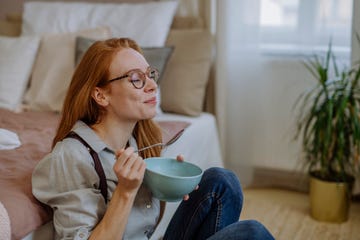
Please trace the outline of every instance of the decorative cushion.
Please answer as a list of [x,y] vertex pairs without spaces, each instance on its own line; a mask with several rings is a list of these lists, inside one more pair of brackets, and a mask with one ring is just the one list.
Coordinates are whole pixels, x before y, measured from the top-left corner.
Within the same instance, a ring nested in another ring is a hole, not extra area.
[[95,3],[75,2],[71,3],[63,2],[24,2],[24,9],[22,31],[22,35],[30,35],[44,33],[57,33],[72,32],[87,28],[91,28],[101,26],[110,26],[113,37],[129,37],[137,41],[141,46],[154,47],[164,46],[178,3],[177,1],[153,1],[141,3],[123,3],[119,4],[109,3]]
[[28,83],[39,45],[40,39],[37,37],[18,37],[14,38],[10,37],[0,37],[0,107],[6,108],[14,111],[18,110],[21,103],[24,92]]
[[169,59],[174,49],[173,47],[161,47],[157,48],[153,47],[154,48],[142,48],[145,59],[148,61],[149,65],[153,66],[159,70],[160,76],[158,81],[157,100],[156,112],[159,114],[162,113],[161,104],[161,95],[160,84]]
[[85,53],[87,50],[96,40],[92,38],[88,38],[80,36],[79,36],[77,37],[76,38],[75,55],[75,66],[77,66]]
[[83,36],[98,39],[105,39],[111,37],[109,28],[103,27],[99,27],[99,28],[84,30],[78,32],[55,34],[48,34],[42,37],[38,55],[33,70],[30,86],[25,95],[25,107],[33,110],[52,111],[61,111],[63,102],[65,98],[66,92],[71,80],[72,75],[75,68],[74,56],[75,54],[75,44],[76,36]]
[[21,22],[19,23],[15,22],[11,22],[9,21],[0,19],[0,35],[3,36],[16,37],[20,35],[21,29]]
[[175,16],[172,23],[171,28],[174,29],[193,29],[198,28],[202,29],[206,27],[205,26],[203,19],[200,17],[195,17],[185,16],[187,17],[179,16]]
[[174,49],[173,47],[169,46],[165,47],[161,47],[155,48],[156,47],[150,48],[145,48],[147,47],[142,48],[145,59],[147,60],[149,64],[159,70],[160,76],[158,83],[160,83],[164,72],[166,68],[167,64]]
[[16,23],[20,24],[21,27],[22,21],[22,13],[16,12],[9,12],[11,13],[6,13],[5,15],[5,19],[9,22]]
[[[160,73],[160,77],[159,81],[160,81],[167,63],[172,53],[174,48],[170,46],[165,46],[167,47],[142,47],[143,55],[150,65],[158,69]],[[76,38],[75,62],[76,66],[77,65],[87,50],[95,41],[96,40],[80,36]]]
[[[144,47],[142,48],[143,54],[148,63],[152,66],[158,69],[160,73],[160,77],[159,81],[160,83],[162,77],[168,61],[173,51],[173,47],[151,47],[150,48]],[[82,57],[90,46],[95,42],[95,40],[80,36],[76,38],[76,47],[75,62],[77,66]],[[157,108],[157,113],[162,113],[160,106],[161,99],[160,88],[158,88],[157,95],[157,101],[158,99]]]
[[171,30],[167,40],[167,44],[175,47],[171,57],[164,72],[164,75],[160,84],[161,92],[161,109],[165,112],[170,112],[192,116],[198,116],[202,111],[204,103],[204,99],[212,60],[212,39],[210,33],[205,30],[199,29],[192,29],[190,30]]

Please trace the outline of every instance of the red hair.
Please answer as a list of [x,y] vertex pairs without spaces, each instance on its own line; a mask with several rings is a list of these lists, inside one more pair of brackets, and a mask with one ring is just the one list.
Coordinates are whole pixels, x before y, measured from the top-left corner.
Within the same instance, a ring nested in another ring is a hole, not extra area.
[[[91,95],[96,86],[104,86],[106,89],[109,75],[109,68],[115,54],[123,48],[131,48],[141,53],[141,49],[137,43],[131,39],[127,38],[113,38],[103,41],[96,41],[87,51],[78,65],[74,73],[63,104],[62,115],[52,146],[54,147],[56,143],[64,139],[71,130],[76,121],[81,120],[87,124],[92,125],[99,122],[105,110],[95,102]],[[157,124],[149,119],[147,120],[139,120],[135,127],[133,134],[137,142],[139,148],[162,141],[161,130]],[[161,148],[151,148],[140,153],[143,158],[160,155]]]

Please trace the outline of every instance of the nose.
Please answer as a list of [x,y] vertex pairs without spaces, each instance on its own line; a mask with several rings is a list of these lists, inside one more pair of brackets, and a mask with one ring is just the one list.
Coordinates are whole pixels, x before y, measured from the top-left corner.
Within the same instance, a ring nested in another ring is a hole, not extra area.
[[157,88],[158,86],[156,81],[151,78],[147,76],[146,77],[145,86],[144,88],[146,92],[155,91]]

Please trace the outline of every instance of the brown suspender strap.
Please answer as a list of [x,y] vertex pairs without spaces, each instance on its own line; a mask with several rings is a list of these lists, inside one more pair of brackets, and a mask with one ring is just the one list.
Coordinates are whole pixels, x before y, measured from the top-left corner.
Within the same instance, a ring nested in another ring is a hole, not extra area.
[[67,138],[69,137],[74,138],[80,141],[88,150],[93,159],[95,167],[95,169],[100,179],[100,182],[99,187],[102,195],[103,195],[106,204],[107,202],[107,184],[105,174],[100,160],[99,159],[98,155],[90,146],[86,141],[77,134],[75,132],[71,131],[66,137]]

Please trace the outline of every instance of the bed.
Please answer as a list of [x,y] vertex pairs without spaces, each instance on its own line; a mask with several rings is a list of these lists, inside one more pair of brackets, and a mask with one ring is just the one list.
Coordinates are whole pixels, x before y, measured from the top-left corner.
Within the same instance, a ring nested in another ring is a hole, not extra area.
[[[0,172],[0,239],[52,239],[51,211],[37,201],[31,194],[31,172],[38,161],[48,152],[59,120],[62,103],[70,77],[80,56],[94,40],[112,37],[127,36],[134,38],[144,48],[144,54],[150,63],[160,69],[161,75],[159,97],[160,101],[155,119],[161,126],[164,142],[178,132],[184,130],[183,134],[175,143],[164,149],[162,155],[173,157],[181,153],[187,161],[195,163],[204,169],[214,166],[223,166],[216,119],[211,110],[211,101],[213,94],[210,80],[211,66],[213,61],[212,46],[212,36],[204,26],[204,20],[198,16],[184,16],[184,3],[169,1],[137,1],[130,3],[115,0],[110,3],[70,2],[65,3],[51,2],[25,2],[18,6],[19,11],[6,14],[5,19],[0,21],[0,131]],[[165,214],[151,239],[160,239],[171,217],[179,203],[166,203]],[[140,19],[136,16],[147,12],[146,17]]]

